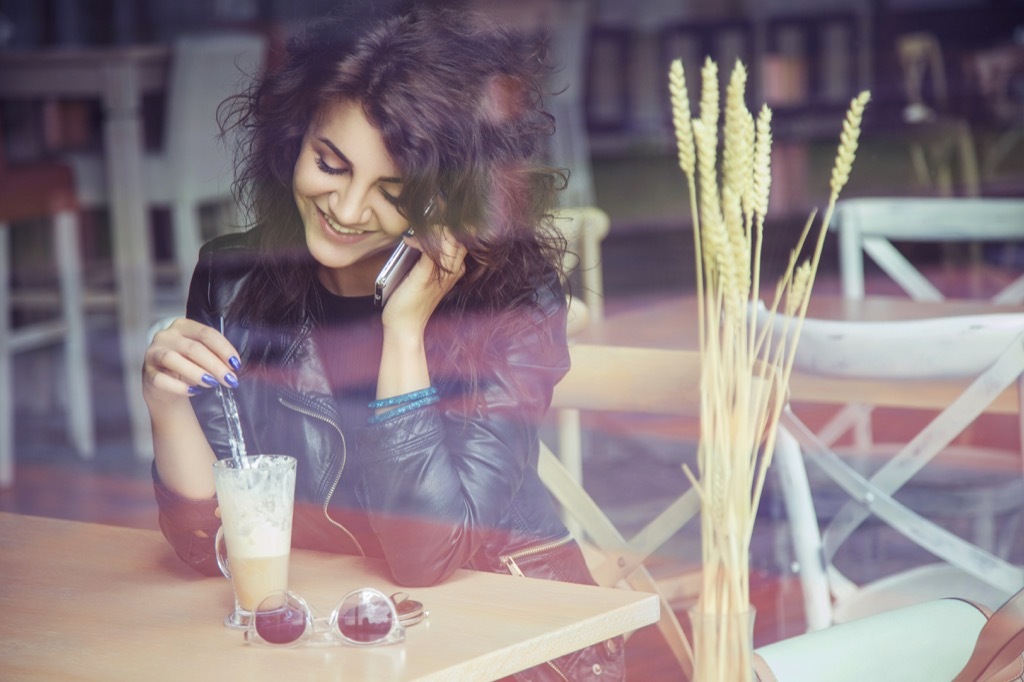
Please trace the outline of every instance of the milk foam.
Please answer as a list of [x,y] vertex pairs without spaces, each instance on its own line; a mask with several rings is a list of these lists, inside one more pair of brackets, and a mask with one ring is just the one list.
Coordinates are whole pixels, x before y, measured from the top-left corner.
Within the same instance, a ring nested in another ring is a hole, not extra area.
[[295,478],[295,466],[283,466],[268,457],[256,457],[249,468],[224,470],[216,470],[217,495],[229,557],[252,558],[278,556],[288,553],[290,548]]

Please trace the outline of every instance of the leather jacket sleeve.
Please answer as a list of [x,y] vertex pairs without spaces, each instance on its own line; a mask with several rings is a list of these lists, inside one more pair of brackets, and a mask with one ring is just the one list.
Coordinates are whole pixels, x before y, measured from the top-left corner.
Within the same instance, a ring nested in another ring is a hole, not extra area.
[[364,469],[358,489],[396,581],[406,585],[429,585],[442,581],[468,561],[502,524],[522,483],[527,468],[536,466],[539,424],[549,406],[554,386],[570,367],[566,339],[566,308],[563,290],[552,273],[552,279],[538,288],[537,301],[519,327],[519,333],[505,336],[503,350],[507,362],[481,379],[480,398],[468,413],[442,389],[442,402],[437,406],[420,410],[371,426],[363,432],[363,446],[376,454]]

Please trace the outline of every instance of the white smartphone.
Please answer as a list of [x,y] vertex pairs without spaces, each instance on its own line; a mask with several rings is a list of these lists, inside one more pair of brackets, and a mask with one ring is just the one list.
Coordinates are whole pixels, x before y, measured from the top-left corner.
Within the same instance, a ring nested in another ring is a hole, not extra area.
[[398,245],[378,275],[375,282],[374,305],[379,308],[383,308],[395,289],[405,277],[418,259],[420,255],[419,251],[408,246],[403,239]]
[[[393,292],[409,272],[422,253],[417,250],[408,246],[403,239],[398,245],[376,278],[375,284],[374,303],[377,308],[383,308]],[[428,203],[424,213],[425,218],[435,209],[437,193]]]

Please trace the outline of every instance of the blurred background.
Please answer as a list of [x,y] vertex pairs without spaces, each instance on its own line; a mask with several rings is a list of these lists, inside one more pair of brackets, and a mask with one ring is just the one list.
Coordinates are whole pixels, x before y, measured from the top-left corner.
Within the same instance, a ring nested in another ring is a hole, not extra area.
[[[691,293],[695,285],[688,199],[676,159],[667,88],[668,64],[682,58],[694,106],[704,57],[718,61],[723,85],[738,58],[748,69],[747,102],[752,110],[766,102],[773,110],[773,183],[764,253],[766,280],[774,281],[810,211],[823,208],[843,115],[851,98],[865,88],[872,93],[854,171],[843,198],[929,196],[1024,197],[1024,1],[1008,0],[468,0],[461,3],[532,30],[550,31],[552,56],[559,69],[551,76],[549,107],[558,120],[550,158],[572,172],[562,205],[598,207],[610,220],[599,253],[604,315],[609,318]],[[68,417],[73,397],[60,344],[23,349],[5,368],[12,391],[0,406],[12,415],[6,435],[14,454],[11,478],[0,492],[0,509],[155,528],[145,428],[134,387],[149,324],[181,311],[189,243],[182,215],[192,215],[203,240],[229,228],[233,217],[222,176],[226,151],[212,139],[213,97],[245,83],[243,72],[274,67],[288,38],[303,22],[343,6],[354,12],[388,3],[311,0],[0,0],[0,177],[12,192],[18,169],[51,164],[71,170],[69,206],[74,209],[89,378],[85,398],[91,408],[92,434]],[[613,518],[629,528],[661,490],[686,488],[679,464],[693,459],[693,423],[603,421],[583,423],[608,437],[589,440],[584,455],[585,484]],[[10,295],[12,331],[60,311],[56,289],[58,240],[48,228],[51,217],[16,214],[0,218],[8,226],[4,288],[36,292]],[[900,248],[916,266],[940,274],[947,296],[982,300],[1024,271],[1024,230],[1015,243],[963,245],[907,244]],[[756,561],[774,580],[779,623],[769,639],[799,630],[799,608],[785,607],[787,550],[769,533],[767,549]],[[838,292],[836,239],[828,238],[815,292]],[[676,544],[676,558],[697,560],[698,545],[693,534]],[[239,40],[217,82],[217,45]],[[889,283],[868,279],[871,291],[891,292]],[[765,515],[780,513],[769,489]],[[78,453],[91,437],[91,458]],[[643,325],[669,324],[651,317]]]
[[[728,0],[526,0],[514,3],[495,0],[462,0],[501,19],[552,31],[554,60],[562,69],[553,76],[550,106],[559,121],[552,158],[573,171],[565,205],[597,205],[611,217],[604,273],[608,297],[639,290],[690,285],[684,248],[689,210],[675,163],[666,82],[667,65],[678,56],[686,66],[691,96],[699,89],[698,72],[706,55],[718,61],[723,82],[738,58],[749,70],[748,103],[753,110],[765,102],[773,108],[775,145],[772,211],[776,221],[802,223],[811,207],[821,206],[828,185],[821,164],[830,165],[842,115],[851,97],[864,88],[873,92],[858,168],[845,195],[962,194],[1011,196],[1020,193],[1022,81],[1020,67],[1024,28],[1024,4],[1019,0]],[[264,37],[270,69],[287,37],[301,22],[340,7],[388,6],[389,1],[287,0],[5,0],[0,3],[0,46],[4,51],[113,49],[172,44],[182,36],[243,31]],[[5,152],[12,161],[102,149],[103,105],[99,97],[62,96],[57,85],[51,98],[2,99]],[[964,158],[959,146],[927,153],[927,162],[915,165],[906,124],[935,122],[967,124],[972,158]],[[141,111],[145,149],[159,152],[167,139],[167,82],[142,88]],[[172,259],[168,222],[159,209],[150,211],[157,259]],[[85,245],[90,257],[104,257],[103,224]],[[635,262],[640,254],[648,260],[645,268],[617,268],[616,261]],[[674,242],[675,248],[648,248],[649,240]]]

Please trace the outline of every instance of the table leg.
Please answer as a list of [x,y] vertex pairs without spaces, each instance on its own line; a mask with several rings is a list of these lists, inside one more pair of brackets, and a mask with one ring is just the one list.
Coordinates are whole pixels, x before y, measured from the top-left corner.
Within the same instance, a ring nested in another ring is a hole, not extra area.
[[133,448],[139,458],[148,459],[153,455],[148,413],[141,392],[141,366],[146,344],[146,331],[152,315],[152,271],[149,226],[143,180],[143,133],[140,113],[141,95],[137,70],[133,64],[111,64],[106,68],[105,99],[105,147],[110,199],[111,223],[118,305],[118,316],[121,357]]

